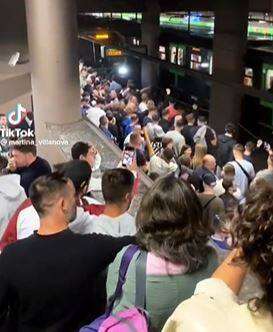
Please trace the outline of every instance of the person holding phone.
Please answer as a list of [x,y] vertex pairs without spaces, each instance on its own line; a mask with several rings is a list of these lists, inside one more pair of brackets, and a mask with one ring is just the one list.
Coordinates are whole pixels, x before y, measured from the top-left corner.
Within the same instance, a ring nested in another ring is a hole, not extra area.
[[136,165],[138,168],[146,173],[148,172],[148,164],[143,148],[144,141],[141,135],[141,131],[137,130],[138,131],[134,131],[130,136],[129,143],[125,148],[124,152],[127,149],[126,155],[131,155],[131,159],[126,156],[127,159],[132,160],[132,152],[133,151],[129,152],[131,148],[133,148],[135,152],[135,157]]
[[123,152],[122,165],[123,167],[130,168],[133,164],[135,160],[136,156],[136,152],[134,148],[131,146],[126,146]]

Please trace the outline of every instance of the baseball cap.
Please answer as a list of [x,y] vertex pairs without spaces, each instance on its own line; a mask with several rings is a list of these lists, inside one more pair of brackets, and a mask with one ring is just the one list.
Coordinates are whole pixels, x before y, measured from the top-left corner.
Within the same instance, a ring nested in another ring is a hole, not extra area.
[[203,175],[202,179],[205,184],[209,186],[214,187],[216,184],[216,178],[213,174],[209,173],[207,173]]

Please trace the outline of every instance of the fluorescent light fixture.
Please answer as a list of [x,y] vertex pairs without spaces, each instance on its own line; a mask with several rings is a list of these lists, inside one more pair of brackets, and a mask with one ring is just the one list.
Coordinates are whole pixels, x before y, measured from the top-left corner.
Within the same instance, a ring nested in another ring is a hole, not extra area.
[[210,64],[207,62],[203,62],[205,63],[201,63],[200,67],[201,65],[201,68],[209,68]]

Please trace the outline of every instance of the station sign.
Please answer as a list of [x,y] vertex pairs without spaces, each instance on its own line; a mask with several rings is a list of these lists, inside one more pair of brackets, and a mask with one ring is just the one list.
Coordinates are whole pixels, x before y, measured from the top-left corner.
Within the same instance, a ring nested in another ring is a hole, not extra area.
[[109,34],[107,33],[99,33],[95,35],[95,39],[98,40],[108,40],[109,38]]
[[107,49],[106,52],[106,57],[120,57],[124,55],[123,51],[121,50],[110,48],[112,49]]

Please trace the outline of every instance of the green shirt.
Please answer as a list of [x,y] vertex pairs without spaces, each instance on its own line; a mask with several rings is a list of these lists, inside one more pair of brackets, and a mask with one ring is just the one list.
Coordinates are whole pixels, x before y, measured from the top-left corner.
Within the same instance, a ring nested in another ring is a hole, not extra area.
[[[208,258],[208,265],[193,273],[180,275],[163,275],[158,276],[154,275],[148,275],[146,281],[146,308],[149,314],[153,331],[161,331],[166,321],[180,303],[193,295],[196,285],[198,282],[211,276],[218,266],[217,254],[211,249]],[[126,281],[123,288],[123,295],[119,303],[115,305],[114,313],[134,307],[135,297],[135,283],[136,263],[137,253],[133,258],[127,272]],[[114,262],[109,266],[107,281],[107,296],[108,298],[113,295],[115,290],[122,256],[126,248],[123,248],[123,250],[119,252]]]

